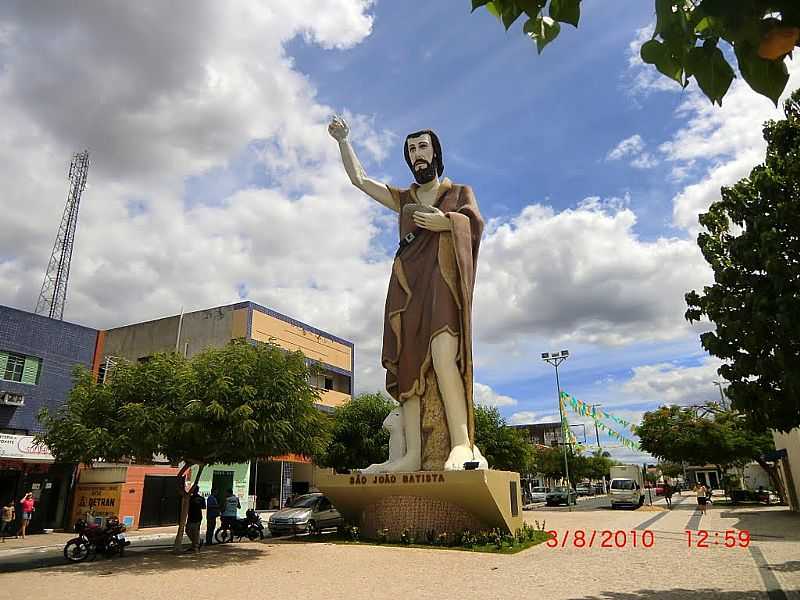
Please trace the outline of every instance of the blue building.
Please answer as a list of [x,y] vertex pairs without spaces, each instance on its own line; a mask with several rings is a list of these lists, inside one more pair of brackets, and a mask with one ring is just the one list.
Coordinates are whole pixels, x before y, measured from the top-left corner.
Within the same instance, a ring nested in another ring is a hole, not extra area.
[[57,409],[64,403],[72,386],[72,372],[77,364],[92,368],[98,337],[97,330],[0,305],[0,502],[20,498],[26,491],[32,491],[37,501],[37,508],[30,530],[59,527],[63,519],[74,465],[58,465],[48,452],[34,445],[32,436],[41,429],[36,416],[41,408]]

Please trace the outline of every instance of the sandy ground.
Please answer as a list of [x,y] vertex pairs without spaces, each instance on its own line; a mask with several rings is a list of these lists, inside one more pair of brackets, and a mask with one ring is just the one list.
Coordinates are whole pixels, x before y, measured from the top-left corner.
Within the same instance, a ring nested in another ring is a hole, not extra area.
[[[550,548],[543,544],[518,554],[502,556],[458,551],[271,541],[235,544],[180,556],[157,552],[79,565],[67,565],[0,575],[0,597],[61,598],[88,594],[97,599],[123,594],[133,599],[202,598],[224,597],[233,600],[268,597],[310,599],[455,598],[465,599],[530,598],[600,598],[616,600],[698,598],[778,598],[800,599],[800,517],[780,508],[714,508],[700,519],[694,512],[694,497],[688,497],[672,511],[612,511],[605,508],[572,512],[558,511],[525,512],[526,519],[558,532],[560,539],[576,530],[625,530],[630,541],[635,527],[652,530],[654,547],[599,548],[599,532],[593,548],[575,548],[572,533],[565,547]],[[752,541],[749,548],[725,548],[722,542],[726,529],[750,530]],[[686,526],[710,531],[710,548],[687,548]],[[720,532],[720,544],[712,545],[716,532]]]

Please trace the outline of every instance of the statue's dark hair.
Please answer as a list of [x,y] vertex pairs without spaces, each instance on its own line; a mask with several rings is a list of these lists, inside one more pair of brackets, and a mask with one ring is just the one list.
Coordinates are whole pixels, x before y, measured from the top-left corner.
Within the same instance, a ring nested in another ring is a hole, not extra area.
[[443,156],[439,139],[435,132],[434,131],[427,129],[408,134],[405,140],[403,149],[406,162],[413,173],[413,166],[411,163],[408,150],[408,139],[418,137],[424,134],[428,134],[432,141],[434,152],[434,163],[438,177],[441,176],[444,170]]

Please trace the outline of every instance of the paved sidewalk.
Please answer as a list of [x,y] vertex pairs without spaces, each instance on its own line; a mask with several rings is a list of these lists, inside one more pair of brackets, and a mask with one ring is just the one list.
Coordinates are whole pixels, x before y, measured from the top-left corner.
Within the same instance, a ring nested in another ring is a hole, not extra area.
[[[57,531],[52,533],[30,534],[24,539],[11,537],[0,543],[0,558],[7,552],[15,550],[39,550],[57,547],[63,548],[67,541],[77,536],[74,532]],[[128,539],[141,541],[150,540],[173,539],[177,532],[177,525],[164,527],[147,528],[124,532]],[[188,541],[188,538],[184,537],[184,541]]]
[[[575,511],[545,510],[525,511],[526,522],[542,524],[569,542],[552,548],[543,544],[515,555],[505,556],[450,550],[419,549],[328,543],[277,543],[270,541],[215,546],[195,554],[176,555],[164,549],[131,553],[120,559],[100,560],[78,565],[56,564],[0,574],[2,588],[11,598],[22,594],[45,600],[90,592],[100,598],[133,593],[137,600],[165,600],[179,596],[203,598],[225,596],[227,600],[248,600],[264,596],[297,596],[307,600],[345,598],[395,599],[399,597],[470,600],[531,598],[597,600],[741,600],[745,599],[800,600],[800,515],[790,513],[783,507],[710,507],[706,515],[699,516],[694,496],[675,497],[673,510],[664,510],[662,498],[639,510],[612,510],[606,507]],[[689,548],[686,529],[708,531],[712,543],[717,532],[749,530],[750,545],[727,548],[720,544]],[[574,543],[576,529],[588,540],[592,531],[621,532],[614,547],[590,547]],[[654,543],[646,548],[641,544],[647,530]],[[632,545],[635,531],[638,544]]]

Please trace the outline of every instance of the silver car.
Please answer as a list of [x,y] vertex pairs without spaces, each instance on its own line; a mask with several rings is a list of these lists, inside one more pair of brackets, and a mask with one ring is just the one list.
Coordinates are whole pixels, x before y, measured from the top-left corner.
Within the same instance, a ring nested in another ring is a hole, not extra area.
[[343,519],[341,515],[332,505],[330,501],[320,493],[313,493],[299,496],[293,500],[284,508],[272,514],[268,522],[268,528],[273,536],[302,533],[316,533],[328,528],[336,528],[343,524]]
[[530,499],[530,503],[544,502],[546,501],[546,497],[550,490],[546,487],[536,487],[531,490]]

